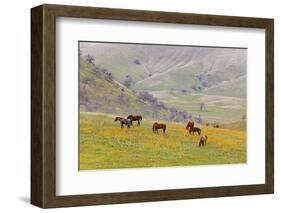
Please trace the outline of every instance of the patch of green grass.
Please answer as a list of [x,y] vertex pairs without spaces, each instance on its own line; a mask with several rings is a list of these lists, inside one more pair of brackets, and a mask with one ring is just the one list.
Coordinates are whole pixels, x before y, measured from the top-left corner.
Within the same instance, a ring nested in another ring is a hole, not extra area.
[[247,123],[244,119],[244,121],[240,121],[226,124],[223,125],[223,128],[232,129],[234,130],[245,131],[247,130]]
[[135,49],[137,48],[132,47],[120,48],[117,46],[111,45],[111,49],[106,49],[109,50],[105,52],[104,49],[96,47],[96,51],[92,52],[92,54],[96,60],[97,65],[108,70],[113,73],[113,78],[118,81],[118,82],[123,83],[126,77],[126,75],[130,75],[133,78],[134,82],[144,79],[148,77],[148,73],[146,69],[141,65],[138,65],[134,63],[135,58],[136,59],[142,59],[142,54]]
[[246,100],[241,98],[241,104],[236,108],[226,108],[227,105],[231,105],[231,103],[225,103],[223,98],[219,101],[215,103],[210,103],[206,102],[205,107],[201,112],[200,108],[200,104],[202,97],[207,96],[200,94],[182,94],[179,90],[172,93],[169,91],[157,91],[155,92],[150,92],[154,95],[161,101],[165,103],[170,107],[175,107],[180,110],[185,111],[193,115],[201,115],[203,119],[203,122],[210,122],[229,123],[241,121],[243,116],[246,115]]
[[198,72],[198,68],[195,66],[189,66],[191,67],[176,68],[172,70],[174,71],[169,71],[165,73],[157,73],[153,76],[144,80],[137,82],[133,87],[134,89],[139,90],[157,91],[162,90],[170,90],[171,88],[178,89],[185,88],[189,88],[196,83],[195,76]]
[[114,118],[108,115],[95,113],[80,113],[80,170],[128,168],[157,167],[201,165],[220,164],[246,163],[246,132],[226,129],[217,129],[202,127],[202,135],[208,135],[207,147],[198,147],[200,136],[193,136],[189,135],[185,128],[185,124],[173,123],[166,122],[167,126],[167,131],[165,135],[161,130],[156,134],[152,132],[152,123],[155,121],[144,119],[139,127],[135,125],[130,128],[126,128],[120,129],[120,122],[114,122]]

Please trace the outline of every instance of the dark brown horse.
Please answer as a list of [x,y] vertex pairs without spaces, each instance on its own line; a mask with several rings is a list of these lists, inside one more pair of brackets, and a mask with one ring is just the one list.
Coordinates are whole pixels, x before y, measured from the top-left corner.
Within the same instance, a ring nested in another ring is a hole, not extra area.
[[192,127],[194,127],[194,121],[189,120],[187,124],[186,129],[187,130]]
[[114,121],[117,122],[115,121],[119,121],[122,129],[124,126],[125,125],[127,125],[128,128],[130,128],[130,120],[125,118],[120,117],[116,117]]
[[192,126],[191,128],[190,126],[189,133],[190,135],[192,133],[194,136],[194,132],[197,132],[199,136],[201,133],[201,129],[198,127],[196,127]]
[[153,125],[152,129],[154,133],[158,133],[158,129],[163,129],[163,133],[165,133],[166,129],[166,124],[163,124],[155,122]]
[[199,143],[199,147],[204,146],[206,146],[207,140],[208,139],[207,135],[203,135],[205,136],[201,136]]
[[142,121],[142,116],[140,115],[130,115],[126,118],[129,119],[130,119],[130,120],[131,125],[133,125],[133,121],[137,121],[137,126],[141,125],[140,124],[140,121]]

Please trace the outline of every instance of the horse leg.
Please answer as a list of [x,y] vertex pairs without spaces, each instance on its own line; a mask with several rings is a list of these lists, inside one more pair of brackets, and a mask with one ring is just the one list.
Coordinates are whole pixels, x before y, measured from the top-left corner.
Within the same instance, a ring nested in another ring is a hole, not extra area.
[[137,120],[138,123],[137,126],[140,126],[140,122],[141,121]]
[[122,122],[121,124],[121,128],[123,128],[124,127]]

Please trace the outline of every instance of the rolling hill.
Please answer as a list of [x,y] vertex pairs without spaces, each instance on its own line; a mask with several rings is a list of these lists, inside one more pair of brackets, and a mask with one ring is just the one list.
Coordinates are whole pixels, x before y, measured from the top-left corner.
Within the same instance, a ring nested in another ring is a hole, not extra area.
[[[125,81],[127,74],[133,78],[133,84],[132,88],[136,90],[152,90],[154,91],[174,89],[178,90],[183,89],[191,90],[191,92],[197,92],[215,95],[225,89],[222,94],[226,96],[246,97],[246,49],[200,47],[178,46],[142,45],[121,44],[107,43],[82,43],[80,45],[80,50],[83,55],[91,54],[95,59],[97,65],[104,67],[112,72],[114,79],[121,83]],[[137,60],[140,63],[133,63]]]
[[145,116],[152,117],[157,115],[157,117],[162,118],[168,113],[168,109],[158,108],[156,106],[149,102],[144,101],[138,97],[132,91],[128,89],[124,86],[116,81],[112,79],[108,79],[104,73],[97,67],[92,66],[84,60],[80,60],[80,111],[91,112],[100,112],[109,114],[113,114],[126,117],[130,114],[141,114]]
[[[247,49],[180,46],[150,45],[139,45],[111,43],[79,42],[80,60],[80,109],[83,111],[125,115],[132,114],[142,114],[152,118],[173,121],[181,121],[191,116],[197,116],[202,117],[204,122],[211,122],[230,123],[239,121],[246,116],[246,71]],[[153,96],[150,101],[146,101],[139,96],[144,93]],[[87,56],[91,56],[93,59],[94,69],[86,60]],[[126,85],[126,79],[130,79],[130,84]],[[205,105],[203,110],[199,107],[202,103]],[[110,80],[106,75],[110,73]],[[173,112],[169,111],[173,108]]]

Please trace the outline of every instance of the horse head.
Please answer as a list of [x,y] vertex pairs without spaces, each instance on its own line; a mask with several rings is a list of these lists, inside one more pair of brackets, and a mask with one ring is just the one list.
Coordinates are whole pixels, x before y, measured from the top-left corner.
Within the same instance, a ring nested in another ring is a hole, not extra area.
[[194,121],[190,121],[190,119],[187,124],[186,128],[188,131],[189,126],[190,128],[194,127]]
[[120,118],[119,117],[115,117],[115,121],[114,119],[115,122],[119,120]]

